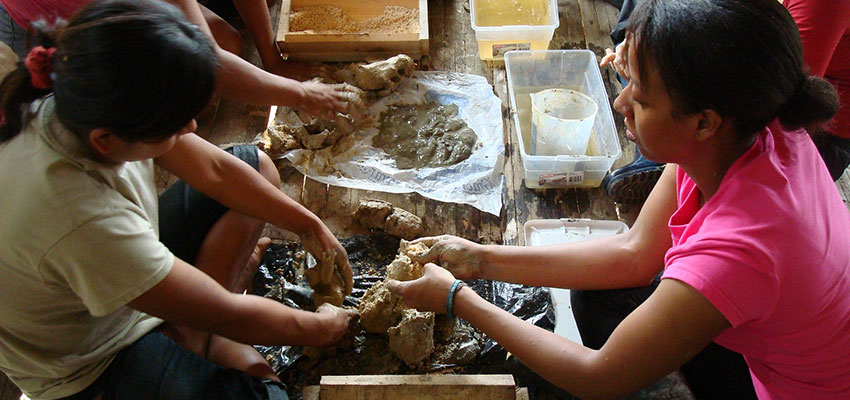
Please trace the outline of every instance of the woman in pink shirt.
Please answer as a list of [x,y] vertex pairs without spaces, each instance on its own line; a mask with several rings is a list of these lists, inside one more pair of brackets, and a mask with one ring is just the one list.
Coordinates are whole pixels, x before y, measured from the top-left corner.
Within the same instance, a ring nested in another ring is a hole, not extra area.
[[[483,246],[452,236],[419,239],[432,248],[418,261],[439,263],[426,265],[422,279],[388,283],[389,288],[418,309],[455,314],[481,329],[542,377],[583,398],[616,398],[631,394],[681,367],[687,381],[733,374],[734,386],[725,398],[742,398],[753,392],[761,399],[850,399],[850,215],[806,130],[816,131],[838,111],[838,97],[829,82],[805,72],[800,36],[789,12],[776,0],[645,0],[636,8],[627,29],[625,72],[631,79],[614,103],[625,118],[628,136],[648,159],[668,164],[630,232],[577,243],[540,247]],[[519,320],[477,296],[456,279],[496,279],[532,285],[565,287],[573,289],[573,309],[586,347]],[[712,347],[725,348],[728,354],[691,368]],[[736,353],[742,354],[746,367],[741,377],[734,366]],[[696,393],[698,397],[720,397],[717,393]]]

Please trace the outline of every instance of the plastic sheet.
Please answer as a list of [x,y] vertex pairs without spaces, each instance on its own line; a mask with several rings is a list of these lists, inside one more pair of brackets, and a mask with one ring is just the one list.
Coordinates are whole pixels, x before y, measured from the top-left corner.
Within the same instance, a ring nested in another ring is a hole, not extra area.
[[[330,350],[317,360],[303,356],[301,346],[256,346],[286,384],[291,398],[300,398],[302,386],[318,384],[321,375],[396,374],[424,373],[441,371],[455,373],[509,373],[515,376],[519,385],[529,387],[532,393],[537,390],[558,391],[508,354],[502,346],[475,330],[467,339],[478,343],[456,343],[459,347],[476,345],[481,349],[476,358],[464,364],[437,361],[432,356],[429,363],[417,369],[410,369],[388,351],[386,339],[379,335],[362,333],[355,338],[354,348],[347,350]],[[275,299],[293,308],[313,310],[312,291],[299,273],[307,258],[298,256],[304,252],[298,243],[273,244],[265,253],[254,281],[254,293]],[[348,252],[354,275],[354,289],[352,295],[347,297],[344,305],[356,307],[366,290],[385,276],[385,266],[391,262],[398,251],[399,239],[381,232],[368,235],[360,235],[340,240]],[[484,280],[467,281],[474,291],[493,304],[530,323],[551,331],[554,327],[554,313],[548,289]]]

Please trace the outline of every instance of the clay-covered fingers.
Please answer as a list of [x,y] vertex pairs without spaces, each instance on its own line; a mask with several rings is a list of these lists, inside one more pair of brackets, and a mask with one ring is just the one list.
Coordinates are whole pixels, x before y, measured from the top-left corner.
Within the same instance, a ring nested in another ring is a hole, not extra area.
[[454,237],[450,235],[441,235],[439,236],[435,236],[419,238],[412,241],[411,244],[423,243],[429,250],[421,254],[412,254],[411,256],[412,260],[421,263],[435,262],[439,261],[440,255],[443,247],[436,245],[440,242],[446,241]]
[[321,345],[322,347],[333,346],[341,342],[351,335],[353,331],[352,326],[356,325],[360,315],[357,313],[356,309],[342,308],[334,306],[329,303],[325,303],[318,307],[316,312],[323,315],[325,324],[324,325],[327,336]]
[[334,261],[336,267],[336,271],[342,279],[345,286],[345,296],[350,295],[353,289],[353,273],[345,249],[340,246],[335,253],[336,257]]
[[301,83],[301,87],[303,96],[303,103],[298,107],[312,116],[327,119],[332,119],[337,112],[345,113],[346,108],[346,99],[344,95],[332,86],[321,83],[317,80],[312,80]]
[[393,293],[402,297],[408,305],[422,311],[431,311],[441,313],[445,312],[448,292],[455,278],[449,271],[432,263],[426,263],[423,269],[423,276],[415,280],[407,281],[388,280],[385,285]]

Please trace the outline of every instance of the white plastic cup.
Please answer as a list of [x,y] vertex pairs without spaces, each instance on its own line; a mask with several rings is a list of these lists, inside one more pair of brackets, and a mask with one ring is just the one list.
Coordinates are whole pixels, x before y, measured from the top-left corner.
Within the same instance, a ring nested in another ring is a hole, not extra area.
[[549,89],[530,94],[532,107],[532,126],[531,155],[585,155],[596,115],[598,111],[598,106],[595,101],[585,94],[569,89]]

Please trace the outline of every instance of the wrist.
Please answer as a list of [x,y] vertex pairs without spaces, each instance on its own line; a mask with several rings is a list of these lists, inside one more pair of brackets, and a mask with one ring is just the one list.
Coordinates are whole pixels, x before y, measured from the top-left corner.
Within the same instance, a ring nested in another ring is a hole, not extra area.
[[451,318],[455,318],[456,316],[453,311],[456,297],[459,291],[463,289],[466,285],[463,281],[459,280],[455,280],[450,287],[447,296],[446,310],[446,314]]

